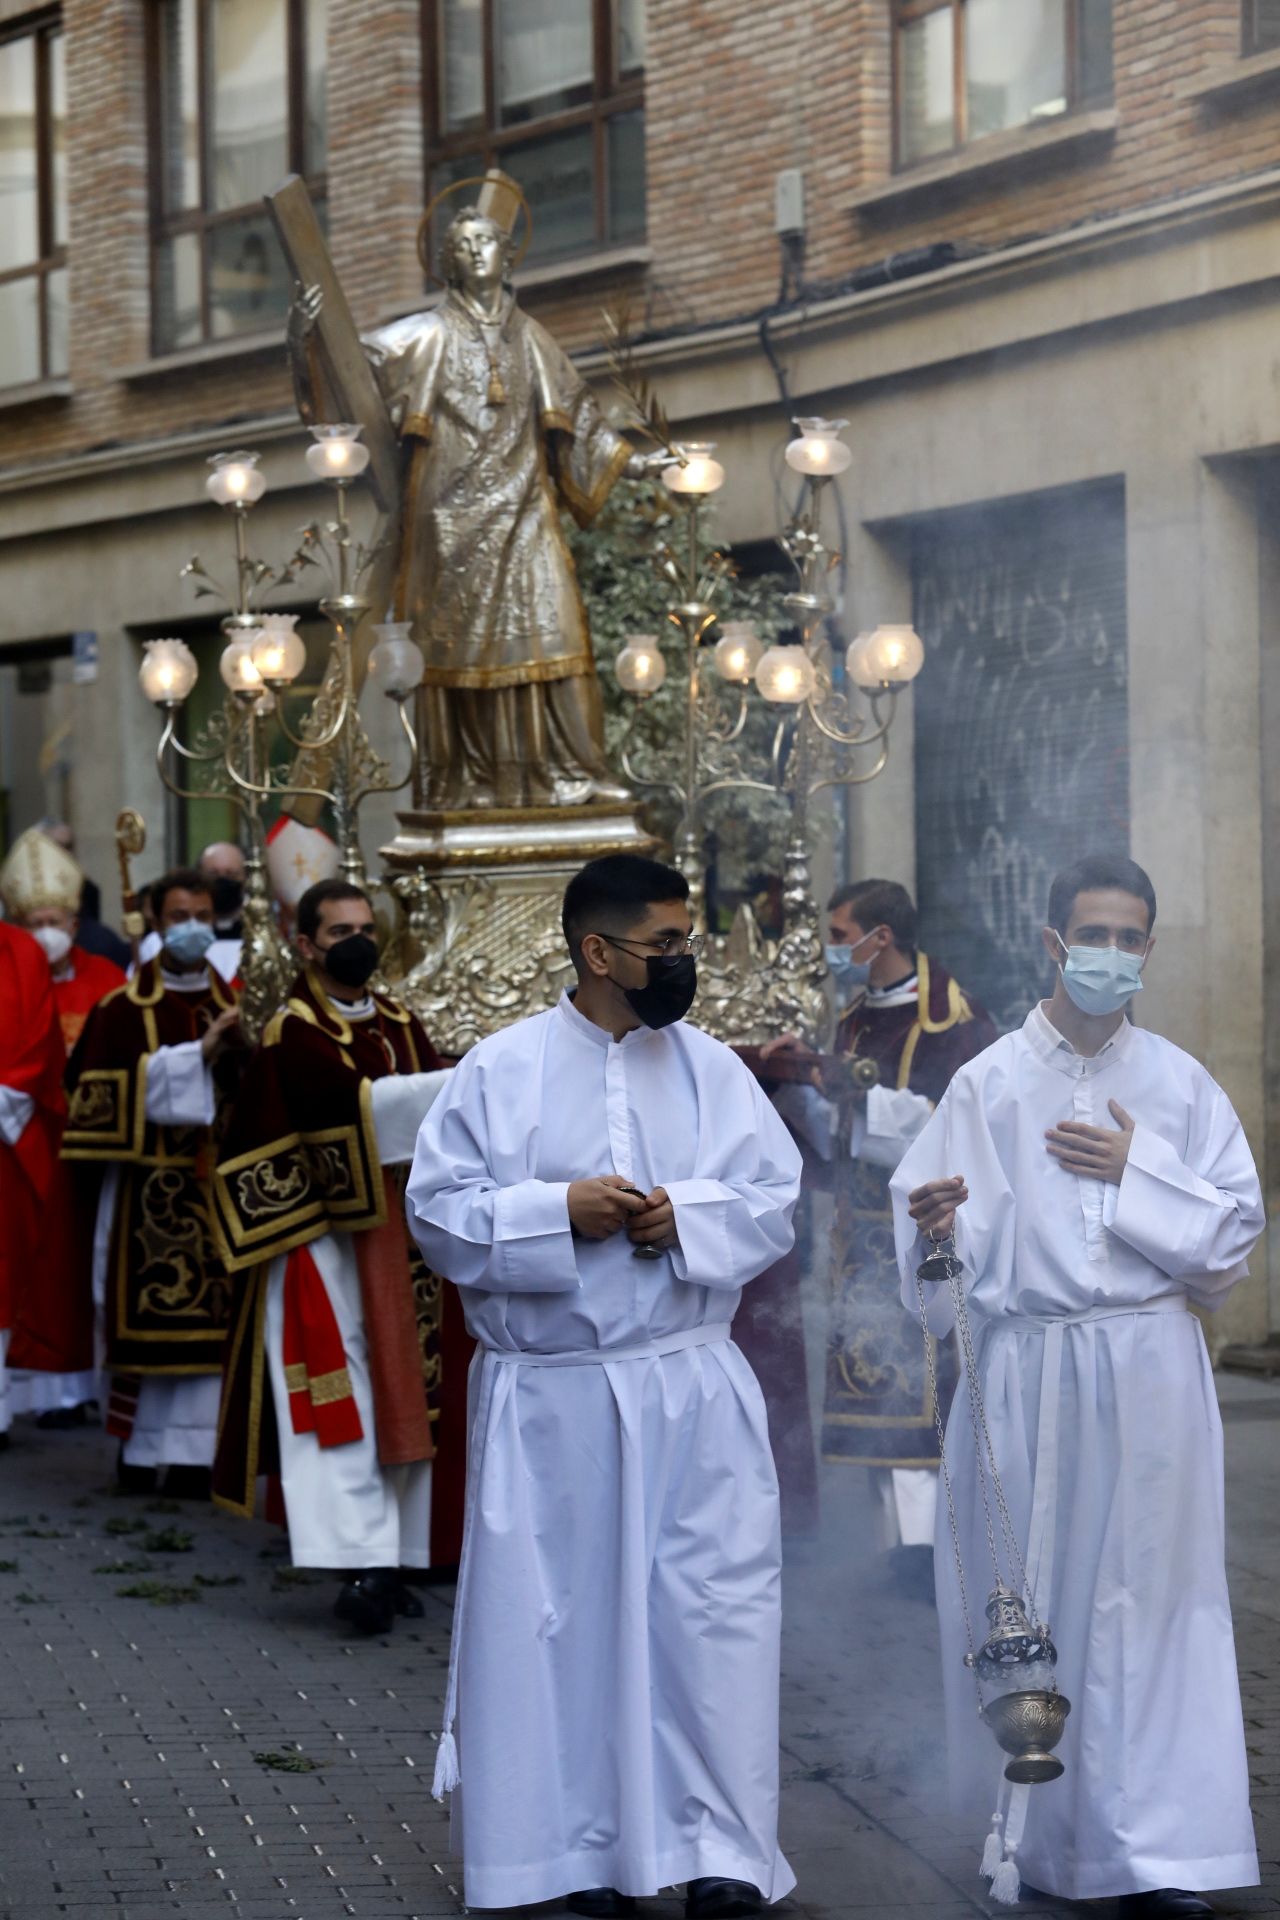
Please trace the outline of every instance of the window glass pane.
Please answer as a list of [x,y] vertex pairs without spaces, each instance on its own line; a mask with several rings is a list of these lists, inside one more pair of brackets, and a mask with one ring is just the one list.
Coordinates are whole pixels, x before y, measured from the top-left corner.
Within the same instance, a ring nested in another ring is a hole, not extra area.
[[646,11],[645,0],[616,0],[615,28],[617,69],[619,78],[631,77],[643,72],[646,62]]
[[968,0],[965,16],[968,136],[972,138],[1061,114],[1067,110],[1065,0]]
[[[479,153],[472,153],[443,160],[432,170],[431,195],[433,199],[451,183],[484,175],[486,168],[484,156]],[[465,194],[456,195],[441,202],[435,211],[432,221],[432,251],[433,269],[438,272],[438,253],[445,232],[457,212],[469,202],[473,203],[481,190],[477,186]]]
[[644,115],[642,110],[613,116],[607,123],[609,191],[608,196],[608,238],[613,244],[642,240],[646,230]]
[[949,6],[904,24],[898,33],[899,99],[898,156],[905,165],[951,148],[956,140],[953,119],[953,46],[951,10]]
[[1251,50],[1258,51],[1280,47],[1280,0],[1254,0],[1251,8],[1252,18],[1249,44]]
[[49,125],[52,176],[50,184],[52,228],[52,245],[56,248],[65,246],[67,237],[67,191],[65,131],[66,127],[66,87],[65,36],[59,31],[48,39]]
[[35,88],[35,39],[29,36],[0,44],[0,181],[0,270],[35,262],[38,255],[37,178]]
[[201,243],[199,235],[188,233],[158,243],[156,255],[154,331],[156,352],[164,353],[200,343],[202,337],[200,298]]
[[175,212],[200,204],[196,0],[165,0],[160,13],[159,51],[161,179],[161,197],[166,210]]
[[36,381],[41,377],[38,292],[38,278],[34,276],[0,283],[0,386],[6,387]]
[[527,258],[529,263],[593,247],[596,237],[592,128],[588,127],[516,146],[504,150],[503,166],[521,186],[529,202],[534,221],[532,242]]
[[304,168],[309,175],[323,172],[327,164],[327,56],[328,0],[305,0],[305,99]]
[[215,339],[239,333],[265,331],[285,321],[290,283],[271,219],[264,213],[213,227],[208,234],[210,334]]
[[211,133],[212,203],[220,211],[258,202],[266,191],[279,185],[289,170],[286,0],[214,0],[209,9],[212,122]]
[[484,124],[483,25],[482,0],[442,0],[440,11],[441,47],[439,51],[439,69],[441,77],[441,117],[443,126],[447,132]]
[[495,0],[496,59],[499,124],[520,123],[590,103],[593,96],[594,64],[592,0]]
[[[1113,97],[1112,0],[1077,0],[1077,25],[1079,93],[1081,102],[1086,104],[1108,101]],[[1277,23],[1280,27],[1280,7],[1277,7]]]
[[63,377],[68,371],[69,304],[68,293],[68,271],[64,267],[46,275],[46,323],[48,343],[48,357],[47,372],[50,377]]

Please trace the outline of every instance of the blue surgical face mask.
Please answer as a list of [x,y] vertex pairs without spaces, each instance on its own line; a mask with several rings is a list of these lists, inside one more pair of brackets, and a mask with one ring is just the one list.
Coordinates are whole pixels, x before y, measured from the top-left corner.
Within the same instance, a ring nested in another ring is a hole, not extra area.
[[838,996],[846,1001],[858,988],[864,988],[869,984],[873,960],[857,961],[852,958],[858,947],[864,946],[874,935],[875,929],[867,935],[854,945],[827,945],[824,949],[824,956]]
[[1121,952],[1116,946],[1098,948],[1067,945],[1056,935],[1065,957],[1060,966],[1063,983],[1074,1004],[1085,1014],[1104,1016],[1121,1011],[1143,986],[1141,975],[1146,956]]
[[181,966],[193,966],[203,961],[216,936],[209,925],[194,919],[189,919],[170,926],[164,931],[163,944],[165,953]]

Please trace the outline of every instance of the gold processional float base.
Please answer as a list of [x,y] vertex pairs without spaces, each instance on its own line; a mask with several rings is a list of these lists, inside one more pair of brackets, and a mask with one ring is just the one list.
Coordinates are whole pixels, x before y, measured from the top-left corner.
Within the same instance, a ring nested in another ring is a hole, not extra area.
[[[552,1005],[574,978],[559,920],[566,881],[587,861],[610,853],[629,852],[663,859],[669,851],[642,825],[639,807],[625,803],[403,812],[395,839],[381,851],[385,883],[400,901],[409,922],[395,992],[418,1014],[440,1053],[458,1055],[492,1032]],[[786,925],[780,941],[765,940],[749,907],[740,909],[731,932],[708,941],[700,965],[694,1022],[723,1040],[755,1046],[784,1031],[795,1031],[814,1043],[828,1018],[823,953],[803,845],[789,849],[785,891]]]

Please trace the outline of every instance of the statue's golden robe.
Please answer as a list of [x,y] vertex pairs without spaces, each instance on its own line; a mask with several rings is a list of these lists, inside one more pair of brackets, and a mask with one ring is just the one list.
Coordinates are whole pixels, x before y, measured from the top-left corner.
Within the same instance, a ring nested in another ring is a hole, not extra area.
[[[397,618],[412,620],[426,655],[426,685],[487,689],[556,680],[593,671],[588,627],[558,517],[562,504],[585,526],[599,511],[631,455],[631,446],[605,423],[593,396],[550,335],[507,296],[499,320],[489,322],[454,289],[436,310],[395,323],[366,341],[398,431],[410,448],[394,605]],[[505,396],[498,405],[489,403],[495,380]]]

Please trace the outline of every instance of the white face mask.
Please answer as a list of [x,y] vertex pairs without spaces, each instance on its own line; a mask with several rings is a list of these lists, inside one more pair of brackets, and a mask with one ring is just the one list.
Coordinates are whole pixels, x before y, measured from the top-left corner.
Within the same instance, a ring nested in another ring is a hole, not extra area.
[[33,929],[33,936],[45,952],[51,968],[56,968],[66,959],[70,952],[73,944],[71,935],[61,928],[49,926]]

